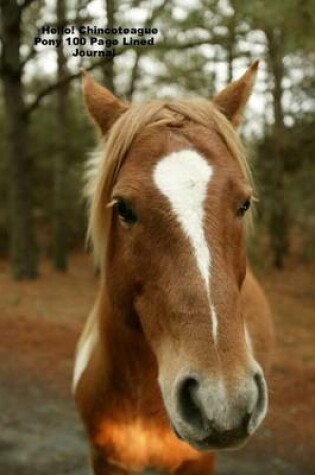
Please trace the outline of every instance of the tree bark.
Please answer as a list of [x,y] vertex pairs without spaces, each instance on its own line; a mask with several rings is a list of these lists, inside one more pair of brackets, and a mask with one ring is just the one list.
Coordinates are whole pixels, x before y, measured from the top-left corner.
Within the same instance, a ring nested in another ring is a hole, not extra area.
[[[138,80],[140,71],[139,68],[140,61],[143,54],[143,49],[139,48],[135,52],[135,60],[131,72],[129,86],[126,93],[126,98],[128,101],[132,101],[134,92],[135,92],[137,80]],[[145,28],[152,28],[154,22],[159,16],[162,13],[168,2],[168,0],[164,0],[161,4],[154,8],[150,17],[146,20],[145,24]]]
[[3,0],[1,4],[1,17],[2,37],[1,72],[4,94],[4,103],[6,122],[6,128],[9,177],[8,184],[9,200],[8,219],[9,223],[11,271],[14,278],[19,279],[34,278],[37,274],[37,257],[32,214],[32,185],[31,181],[32,167],[32,160],[29,150],[29,139],[28,122],[25,111],[24,95],[22,77],[22,64],[20,55],[21,37],[21,9],[15,0]]
[[[115,95],[114,71],[114,57],[110,57],[106,57],[103,64],[104,83],[107,88]],[[105,0],[105,7],[107,19],[107,28],[113,28],[115,23],[115,0]],[[108,35],[108,38],[112,39],[114,35]]]
[[[68,244],[68,223],[69,219],[68,212],[68,169],[69,147],[69,124],[68,120],[69,112],[69,83],[64,83],[57,91],[57,151],[54,163],[54,180],[53,201],[54,205],[53,222],[53,260],[54,268],[59,271],[65,271],[67,268]],[[62,82],[67,76],[67,63],[62,43],[61,45],[57,50],[57,63],[58,67],[57,74],[57,81]],[[62,0],[57,0],[57,22],[62,25],[66,18],[66,3]],[[61,42],[62,42],[62,36],[60,36]]]
[[281,45],[283,40],[281,31],[273,29],[265,31],[268,45],[268,54],[269,66],[273,82],[272,90],[274,122],[273,139],[274,144],[273,149],[273,156],[269,158],[272,162],[270,181],[270,186],[272,195],[269,222],[269,228],[274,267],[283,268],[286,255],[288,254],[289,245],[288,224],[288,211],[285,196],[284,182],[285,178],[285,168],[284,139],[285,129],[283,107],[283,90],[282,83],[284,74],[284,70],[281,51],[282,51]]
[[141,57],[141,51],[139,48],[135,53],[135,60],[132,68],[129,85],[126,94],[126,98],[128,101],[132,101],[134,92],[135,92],[136,83],[139,75],[139,65]]

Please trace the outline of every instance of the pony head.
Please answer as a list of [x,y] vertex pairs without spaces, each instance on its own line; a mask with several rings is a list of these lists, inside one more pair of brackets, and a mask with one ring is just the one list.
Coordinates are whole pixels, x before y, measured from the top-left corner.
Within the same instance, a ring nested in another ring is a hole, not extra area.
[[89,231],[101,271],[103,283],[112,313],[119,321],[145,337],[153,353],[158,367],[158,380],[165,408],[174,431],[182,439],[200,450],[239,446],[253,433],[265,416],[267,405],[267,391],[262,367],[255,358],[252,342],[246,325],[242,303],[242,290],[246,272],[246,259],[244,239],[244,214],[248,214],[253,192],[249,169],[236,130],[254,82],[258,63],[254,63],[239,80],[232,83],[210,101],[204,100],[164,102],[157,101],[141,104],[125,104],[86,75],[84,83],[84,95],[88,111],[100,130],[104,141],[104,154],[92,177]]

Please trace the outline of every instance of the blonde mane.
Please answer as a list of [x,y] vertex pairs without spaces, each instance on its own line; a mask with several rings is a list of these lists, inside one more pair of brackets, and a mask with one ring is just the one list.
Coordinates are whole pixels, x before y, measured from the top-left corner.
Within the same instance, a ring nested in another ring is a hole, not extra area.
[[179,125],[185,118],[208,128],[212,127],[219,135],[240,167],[246,181],[252,185],[252,178],[243,148],[237,133],[230,122],[224,116],[211,102],[204,100],[196,100],[194,101],[180,101],[168,102],[154,101],[142,104],[132,104],[129,108],[115,123],[110,130],[106,138],[100,159],[94,155],[90,160],[87,175],[87,194],[89,198],[90,209],[88,229],[88,239],[92,242],[95,258],[100,268],[104,269],[104,262],[107,246],[107,239],[110,229],[112,214],[112,207],[107,206],[111,201],[111,194],[124,160],[136,135],[146,127],[165,125]]

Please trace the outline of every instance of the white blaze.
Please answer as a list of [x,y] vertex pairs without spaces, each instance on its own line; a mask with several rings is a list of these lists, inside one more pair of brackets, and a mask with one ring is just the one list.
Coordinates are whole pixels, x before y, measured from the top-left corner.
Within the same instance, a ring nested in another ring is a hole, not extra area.
[[[218,323],[217,314],[215,308],[213,304],[210,305],[212,320],[212,331],[215,343],[217,341],[218,327]],[[208,290],[208,296],[210,302],[210,297],[209,292]]]
[[216,341],[218,323],[214,307],[210,303],[210,280],[211,258],[207,242],[204,231],[204,204],[207,194],[207,189],[213,173],[213,169],[203,157],[195,151],[191,150],[183,150],[178,152],[174,152],[160,160],[157,164],[154,170],[154,180],[156,185],[162,194],[169,200],[172,209],[185,234],[189,239],[195,255],[198,268],[205,283],[208,298],[212,321],[212,330],[214,341]]

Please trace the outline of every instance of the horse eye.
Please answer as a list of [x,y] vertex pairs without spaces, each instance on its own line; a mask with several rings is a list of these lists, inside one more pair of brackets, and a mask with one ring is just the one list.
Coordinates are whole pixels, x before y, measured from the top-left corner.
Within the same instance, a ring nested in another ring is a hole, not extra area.
[[250,199],[248,199],[238,208],[237,212],[237,216],[239,217],[243,217],[246,212],[250,207],[251,205],[251,203]]
[[114,207],[121,221],[126,224],[133,224],[137,221],[137,217],[136,216],[129,205],[122,199],[118,199],[114,205]]

